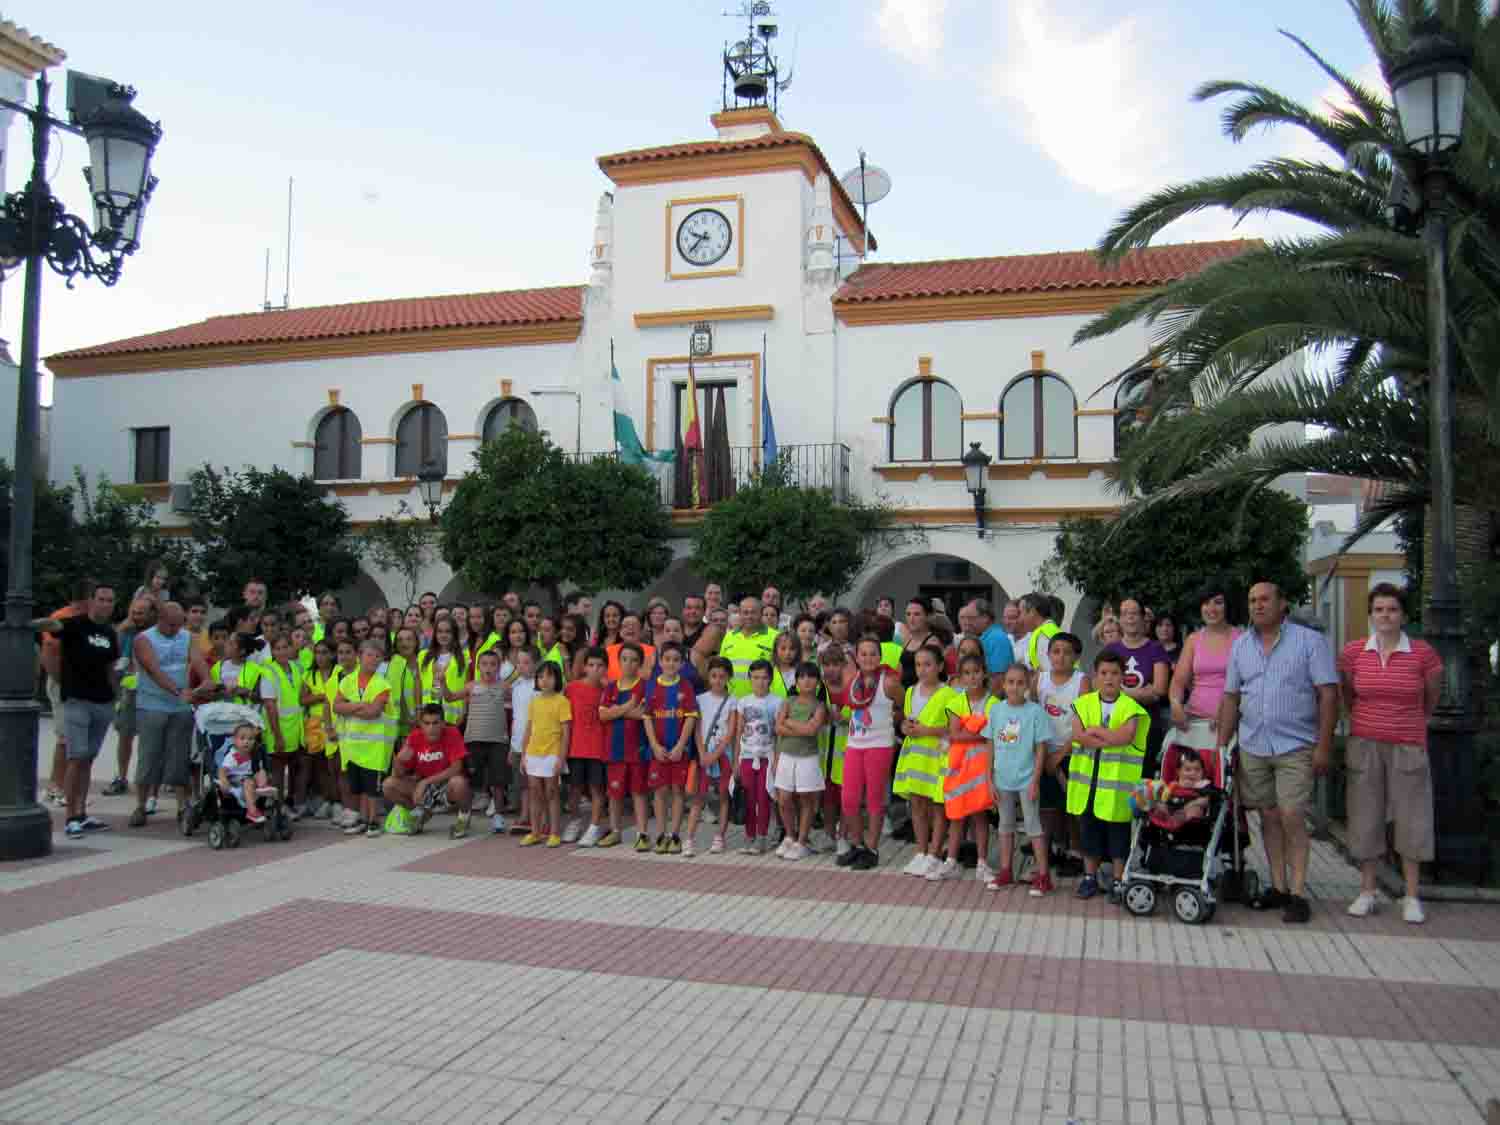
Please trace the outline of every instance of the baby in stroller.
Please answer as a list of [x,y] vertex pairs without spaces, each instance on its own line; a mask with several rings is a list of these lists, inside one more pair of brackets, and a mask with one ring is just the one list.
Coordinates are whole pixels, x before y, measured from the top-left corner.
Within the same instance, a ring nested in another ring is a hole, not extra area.
[[1223,796],[1223,791],[1211,783],[1206,775],[1203,759],[1198,751],[1185,747],[1178,750],[1175,781],[1158,780],[1145,782],[1132,797],[1137,809],[1145,806],[1151,824],[1170,833],[1178,832],[1190,824],[1206,820],[1215,801]]
[[1130,852],[1121,877],[1125,885],[1123,903],[1132,914],[1143,916],[1154,912],[1158,894],[1167,895],[1180,921],[1198,925],[1211,919],[1220,899],[1254,892],[1255,873],[1243,866],[1244,853],[1233,806],[1233,755],[1175,746],[1163,761],[1161,780],[1142,783],[1131,796],[1135,814]]
[[265,789],[274,794],[274,789],[269,787],[266,771],[266,754],[258,742],[259,730],[250,722],[242,722],[233,730],[232,739],[219,758],[217,780],[222,802],[227,806],[237,799],[242,806],[246,820],[253,825],[263,825],[267,818],[258,806],[258,797]]

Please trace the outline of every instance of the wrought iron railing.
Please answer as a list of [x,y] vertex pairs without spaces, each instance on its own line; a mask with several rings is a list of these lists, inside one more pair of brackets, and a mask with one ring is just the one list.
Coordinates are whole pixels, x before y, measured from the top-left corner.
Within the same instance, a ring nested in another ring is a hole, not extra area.
[[[663,505],[677,509],[705,508],[729,496],[761,475],[765,468],[762,449],[751,446],[733,446],[716,454],[711,450],[705,451],[699,464],[698,503],[694,502],[690,466],[680,451],[679,463],[652,465],[652,470],[658,481]],[[847,502],[851,497],[849,448],[841,443],[786,445],[779,448],[776,467],[787,484],[796,487],[828,490],[839,503]],[[565,454],[569,460],[583,462],[619,456],[614,451]]]

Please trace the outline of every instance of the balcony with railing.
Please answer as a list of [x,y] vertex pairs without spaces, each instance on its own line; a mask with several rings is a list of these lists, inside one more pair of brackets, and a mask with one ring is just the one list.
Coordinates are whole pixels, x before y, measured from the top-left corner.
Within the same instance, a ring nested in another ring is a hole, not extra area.
[[[760,447],[732,446],[718,450],[710,449],[698,456],[698,499],[694,499],[692,471],[693,456],[680,449],[674,464],[653,466],[652,470],[658,481],[662,505],[681,512],[710,507],[759,477],[763,470],[763,456]],[[777,461],[784,480],[793,487],[829,490],[836,502],[844,503],[850,499],[850,449],[841,443],[781,445]],[[584,452],[566,455],[569,460],[584,461],[618,457],[616,452]]]

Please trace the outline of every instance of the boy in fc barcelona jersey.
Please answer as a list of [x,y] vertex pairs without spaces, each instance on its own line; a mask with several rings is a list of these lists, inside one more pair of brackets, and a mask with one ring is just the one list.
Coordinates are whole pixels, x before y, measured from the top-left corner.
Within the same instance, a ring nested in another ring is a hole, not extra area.
[[[658,854],[682,854],[680,832],[684,809],[684,798],[690,766],[689,748],[698,712],[693,688],[681,676],[684,655],[680,645],[669,641],[663,645],[659,656],[661,673],[647,688],[648,719],[644,727],[653,758],[648,769],[647,786],[653,793],[658,832],[655,850]],[[670,819],[667,813],[670,798]]]

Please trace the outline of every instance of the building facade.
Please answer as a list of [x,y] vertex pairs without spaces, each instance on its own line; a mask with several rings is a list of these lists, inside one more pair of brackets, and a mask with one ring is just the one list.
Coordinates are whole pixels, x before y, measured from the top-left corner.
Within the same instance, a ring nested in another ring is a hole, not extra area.
[[[1106,486],[1121,405],[1107,384],[1149,350],[1142,327],[1076,346],[1073,333],[1098,312],[1244,249],[1243,241],[1155,247],[1105,269],[1088,251],[902,264],[871,259],[859,211],[811,137],[787,131],[763,105],[714,114],[711,139],[611,154],[597,160],[614,187],[600,198],[587,247],[586,285],[239,314],[48,357],[56,381],[52,470],[65,478],[76,466],[151,489],[164,525],[183,524],[173,492],[201,464],[280,466],[324,480],[359,526],[416,499],[416,471],[433,459],[456,481],[481,443],[511,425],[539,426],[559,447],[585,455],[612,449],[616,404],[630,414],[647,448],[672,448],[682,432],[690,355],[699,391],[699,415],[718,425],[718,453],[728,476],[743,483],[761,467],[765,403],[780,447],[804,485],[884,500],[911,534],[861,574],[849,596],[1016,596],[1029,587],[1029,574],[1050,554],[1058,520],[1117,507]],[[682,533],[675,562],[651,590],[679,594],[696,586],[687,532],[701,515],[669,472],[662,475],[662,495]],[[988,455],[983,539],[959,460],[974,442]],[[394,598],[401,584],[393,575],[367,574],[355,601]],[[465,592],[441,566],[423,584],[455,598]]]

